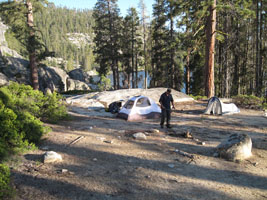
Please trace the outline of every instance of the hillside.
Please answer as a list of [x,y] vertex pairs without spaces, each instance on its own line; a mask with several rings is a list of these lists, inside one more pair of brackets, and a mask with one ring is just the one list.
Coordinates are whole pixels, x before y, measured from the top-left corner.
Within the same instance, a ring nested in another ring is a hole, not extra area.
[[[69,71],[77,67],[81,67],[87,70],[92,68],[94,60],[92,51],[93,41],[93,31],[92,27],[94,23],[91,10],[78,10],[65,8],[61,7],[57,7],[52,3],[47,5],[47,9],[43,9],[36,13],[34,17],[35,24],[37,28],[41,34],[42,40],[48,49],[50,51],[55,52],[55,59],[47,59],[45,64],[51,65],[55,67],[60,67],[68,71]],[[20,45],[16,39],[10,31],[7,31],[5,35],[10,48],[16,50],[20,55],[26,56],[24,47]]]

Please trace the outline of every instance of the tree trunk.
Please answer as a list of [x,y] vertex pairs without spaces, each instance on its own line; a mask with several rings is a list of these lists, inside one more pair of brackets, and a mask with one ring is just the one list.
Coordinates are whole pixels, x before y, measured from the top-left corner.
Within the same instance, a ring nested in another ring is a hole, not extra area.
[[118,60],[116,60],[116,74],[117,78],[116,76],[117,84],[117,89],[120,89],[120,76],[119,71]]
[[137,89],[138,87],[138,56],[137,51],[136,49],[135,62],[135,85]]
[[[170,67],[169,84],[170,82],[169,87],[172,88],[173,88],[174,72],[174,53],[175,55],[173,43],[174,43],[174,28],[173,13],[172,14],[173,10],[173,6],[171,2],[170,4],[170,33],[171,47],[170,45],[171,51],[171,58]],[[178,72],[179,74],[179,71]]]
[[206,68],[205,73],[206,71],[205,82],[205,95],[209,98],[213,96],[214,96],[214,48],[215,44],[216,18],[216,0],[214,0],[212,5],[210,6],[209,11],[210,9],[210,14],[208,17],[206,27],[206,47],[205,64]]
[[114,42],[112,36],[112,21],[111,14],[110,1],[108,0],[108,8],[109,24],[109,37],[111,45],[110,54],[111,52],[111,63],[112,61],[111,67],[113,74],[113,82],[114,90],[118,89],[117,88],[116,71],[116,66],[115,66],[116,64],[114,58],[115,60],[114,55],[115,57],[114,52]]
[[255,31],[256,37],[255,35],[256,41],[256,63],[255,61],[256,65],[255,74],[256,75],[255,79],[256,83],[256,95],[259,96],[260,82],[260,74],[259,57],[259,0],[256,0],[256,33]]
[[29,39],[29,43],[26,45],[28,45],[29,55],[30,65],[31,77],[32,85],[33,89],[38,90],[39,88],[38,76],[37,63],[35,51],[35,47],[34,45],[35,41],[35,37],[33,15],[33,10],[32,3],[29,1],[31,0],[27,0],[26,4],[27,6],[28,13],[27,14],[27,23],[29,30],[30,28]]
[[134,73],[134,66],[135,68],[134,60],[134,38],[133,25],[133,21],[132,23],[132,56],[131,54],[132,58],[132,88],[135,88],[135,84]]
[[[239,63],[240,57],[239,59],[240,54],[239,47],[240,43],[239,38],[239,23],[237,20],[236,24],[237,22],[235,29],[236,29],[235,46],[233,49],[234,51],[234,74],[233,79],[232,92],[231,92],[234,96],[239,94],[240,90],[240,78],[239,74],[240,72],[239,67]],[[234,24],[234,19],[232,19],[232,24]]]
[[262,43],[263,41],[263,33],[262,35],[263,29],[263,15],[264,17],[263,10],[263,2],[264,1],[260,0],[260,13],[259,17],[260,15],[259,30],[259,92],[258,92],[260,97],[262,96],[263,82],[263,51],[264,51]]
[[189,96],[190,92],[190,66],[189,68],[190,64],[190,50],[188,47],[187,51],[186,62],[186,94],[188,94]]
[[142,18],[143,32],[143,43],[144,59],[144,67],[145,75],[144,84],[144,88],[147,89],[147,57],[146,53],[147,55],[146,48],[146,20],[145,9],[145,5],[143,1],[143,0],[140,1],[141,11]]

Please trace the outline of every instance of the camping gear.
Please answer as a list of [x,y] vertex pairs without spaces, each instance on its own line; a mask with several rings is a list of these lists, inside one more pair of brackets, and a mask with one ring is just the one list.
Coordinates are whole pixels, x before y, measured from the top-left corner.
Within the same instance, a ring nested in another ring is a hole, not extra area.
[[109,112],[113,113],[111,114],[118,113],[122,105],[122,101],[117,101],[113,102],[109,105],[108,112]]
[[233,103],[227,104],[223,103],[220,99],[216,97],[213,97],[209,99],[207,107],[205,111],[204,110],[204,114],[222,115],[229,114],[239,113],[240,111],[238,107]]
[[161,110],[159,106],[151,99],[147,97],[143,96],[134,96],[127,101],[119,112],[117,116],[117,117],[125,119],[128,121],[135,121],[139,120],[146,119],[160,118]]

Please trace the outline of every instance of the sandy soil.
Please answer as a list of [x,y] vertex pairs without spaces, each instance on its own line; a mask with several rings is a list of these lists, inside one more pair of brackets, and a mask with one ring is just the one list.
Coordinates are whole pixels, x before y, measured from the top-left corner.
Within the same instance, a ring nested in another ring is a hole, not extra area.
[[[55,125],[50,125],[53,131],[47,135],[38,150],[24,154],[12,160],[12,179],[17,192],[16,200],[57,200],[61,199],[68,200],[153,200],[157,199],[164,200],[209,200],[213,199],[242,200],[256,200],[267,199],[267,118],[262,117],[263,111],[243,110],[239,114],[228,116],[209,116],[201,114],[205,107],[205,102],[197,102],[193,103],[176,103],[176,109],[172,114],[172,129],[160,129],[159,120],[148,120],[140,122],[128,122],[116,118],[110,114],[102,115],[96,115],[91,111],[76,107],[71,107],[70,112],[74,119]],[[249,159],[239,163],[227,161],[220,158],[213,157],[215,147],[232,133],[247,133],[253,140],[253,156]],[[63,161],[60,163],[42,164],[42,154],[48,150],[56,151],[63,156]],[[131,135],[137,132],[146,132],[147,140],[135,140]],[[193,155],[193,159],[177,153],[178,150]],[[182,136],[188,131],[193,134],[193,139]],[[81,136],[85,136],[76,143],[69,145],[72,141]]]

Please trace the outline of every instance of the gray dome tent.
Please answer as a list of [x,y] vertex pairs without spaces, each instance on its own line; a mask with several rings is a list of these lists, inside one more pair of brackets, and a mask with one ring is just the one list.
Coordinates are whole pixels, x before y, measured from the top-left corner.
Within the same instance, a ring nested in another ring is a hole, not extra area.
[[160,108],[153,100],[148,97],[144,96],[134,96],[127,101],[119,112],[117,116],[117,117],[125,119],[128,121],[138,121],[142,120],[147,119],[159,118],[161,113],[161,109]]
[[220,99],[216,97],[213,97],[209,99],[206,110],[205,109],[204,114],[222,115],[229,114],[239,113],[240,111],[238,107],[233,103],[227,104],[223,103]]

